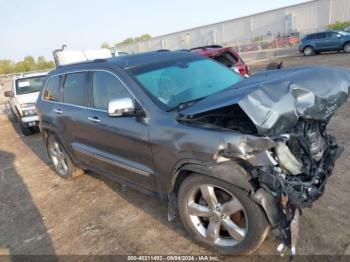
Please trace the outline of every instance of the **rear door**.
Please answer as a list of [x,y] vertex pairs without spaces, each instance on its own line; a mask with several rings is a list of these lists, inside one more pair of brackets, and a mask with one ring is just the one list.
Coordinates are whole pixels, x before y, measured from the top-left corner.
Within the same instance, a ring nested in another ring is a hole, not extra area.
[[114,175],[148,189],[155,189],[155,185],[153,167],[153,159],[148,135],[149,129],[147,121],[147,117],[126,116],[122,117],[110,117],[107,112],[108,102],[112,99],[130,97],[136,105],[140,105],[134,96],[114,72],[104,70],[92,72],[92,89],[91,96],[93,104],[91,108],[89,108],[87,118],[94,126],[88,132],[89,149],[94,155],[92,164],[96,168],[104,172]]
[[87,120],[88,113],[87,109],[89,105],[88,93],[91,83],[90,78],[90,74],[87,70],[81,72],[75,72],[62,75],[62,86],[63,98],[61,103],[55,105],[53,111],[57,116],[59,128],[59,135],[65,144],[70,149],[74,149],[71,151],[76,156],[77,160],[85,164],[89,164],[90,160],[90,156],[86,151],[88,135],[86,133],[91,123]]

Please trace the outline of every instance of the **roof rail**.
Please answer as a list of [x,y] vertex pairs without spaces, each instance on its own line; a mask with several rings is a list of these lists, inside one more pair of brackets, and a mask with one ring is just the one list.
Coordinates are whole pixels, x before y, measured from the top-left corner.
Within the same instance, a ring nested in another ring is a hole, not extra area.
[[223,48],[223,46],[219,45],[206,45],[208,46],[203,46],[191,48],[190,50],[200,49],[213,48]]

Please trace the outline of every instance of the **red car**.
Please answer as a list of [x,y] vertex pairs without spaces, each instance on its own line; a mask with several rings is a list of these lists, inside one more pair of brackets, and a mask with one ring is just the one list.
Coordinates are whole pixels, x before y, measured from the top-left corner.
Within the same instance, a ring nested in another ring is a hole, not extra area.
[[210,46],[206,46],[193,48],[192,47],[191,52],[197,53],[201,55],[206,56],[215,60],[225,65],[226,66],[231,68],[236,72],[240,74],[245,77],[250,76],[250,69],[248,65],[246,65],[242,58],[239,55],[234,48],[230,47],[225,48],[221,46],[217,45],[212,45]]
[[295,36],[291,36],[289,37],[277,38],[272,41],[270,45],[271,48],[277,48],[293,46],[298,45],[300,41],[299,37]]

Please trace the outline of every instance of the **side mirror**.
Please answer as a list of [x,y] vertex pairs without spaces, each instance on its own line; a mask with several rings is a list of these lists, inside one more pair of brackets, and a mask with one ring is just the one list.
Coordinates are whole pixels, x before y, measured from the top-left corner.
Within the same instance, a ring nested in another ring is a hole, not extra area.
[[4,94],[5,97],[13,97],[13,95],[12,91],[5,91]]
[[135,115],[135,107],[134,103],[131,98],[127,97],[124,98],[114,99],[112,99],[108,104],[108,112],[109,116],[115,117],[124,116],[128,116]]

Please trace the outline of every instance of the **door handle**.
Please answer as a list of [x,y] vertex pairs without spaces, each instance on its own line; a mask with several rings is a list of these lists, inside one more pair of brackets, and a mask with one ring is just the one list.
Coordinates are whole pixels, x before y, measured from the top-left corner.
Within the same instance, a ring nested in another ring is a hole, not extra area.
[[88,120],[93,122],[98,123],[101,121],[98,117],[88,117]]
[[54,112],[58,114],[62,114],[64,112],[60,109],[54,109]]

